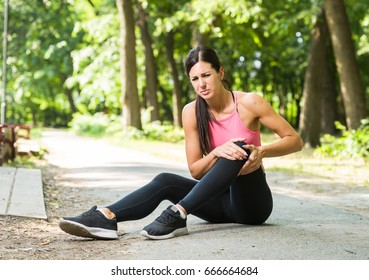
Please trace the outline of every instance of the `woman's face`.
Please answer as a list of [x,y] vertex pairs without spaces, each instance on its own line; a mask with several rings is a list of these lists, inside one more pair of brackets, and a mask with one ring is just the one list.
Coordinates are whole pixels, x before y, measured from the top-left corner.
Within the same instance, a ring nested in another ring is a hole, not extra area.
[[224,74],[224,69],[221,67],[218,73],[212,68],[210,63],[201,61],[199,61],[193,66],[189,72],[189,77],[192,85],[199,96],[205,99],[208,99],[221,90],[223,86],[222,81]]

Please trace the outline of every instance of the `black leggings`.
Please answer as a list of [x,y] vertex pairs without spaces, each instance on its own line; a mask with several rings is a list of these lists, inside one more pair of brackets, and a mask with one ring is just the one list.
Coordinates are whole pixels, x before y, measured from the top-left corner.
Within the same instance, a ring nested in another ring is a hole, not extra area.
[[266,181],[265,173],[261,167],[257,170],[247,175],[237,176],[240,170],[246,160],[229,160],[221,157],[208,173],[199,181],[174,174],[168,173],[162,173],[158,175],[150,182],[146,185],[131,193],[115,203],[107,207],[116,215],[118,222],[124,221],[141,219],[152,213],[163,200],[168,200],[175,204],[179,203],[187,212],[207,221],[217,223],[236,223],[256,225],[264,223],[271,213],[273,206],[272,194]]

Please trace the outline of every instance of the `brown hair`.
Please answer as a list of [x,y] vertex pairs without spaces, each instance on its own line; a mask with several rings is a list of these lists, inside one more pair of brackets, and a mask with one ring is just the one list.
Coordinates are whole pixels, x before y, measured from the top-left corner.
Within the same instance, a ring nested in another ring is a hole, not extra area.
[[[197,95],[196,98],[196,120],[199,137],[200,145],[203,154],[205,155],[211,152],[210,140],[209,129],[209,121],[214,121],[215,119],[212,113],[209,111],[208,106],[205,100]],[[187,76],[189,76],[189,72],[194,65],[200,61],[206,62],[210,64],[213,69],[218,73],[222,66],[218,56],[214,50],[206,46],[201,46],[201,45],[192,49],[188,54],[185,61],[185,68]],[[222,81],[225,88],[232,92],[231,83],[224,79]]]

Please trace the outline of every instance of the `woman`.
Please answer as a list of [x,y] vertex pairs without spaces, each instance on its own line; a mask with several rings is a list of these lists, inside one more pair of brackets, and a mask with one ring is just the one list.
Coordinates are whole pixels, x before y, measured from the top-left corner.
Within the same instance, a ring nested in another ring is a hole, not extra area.
[[[266,180],[262,164],[263,158],[281,156],[302,150],[303,143],[296,131],[280,116],[272,108],[262,97],[254,93],[233,92],[224,77],[225,72],[215,51],[205,46],[198,46],[190,51],[185,62],[186,72],[197,95],[196,100],[186,105],[183,110],[183,124],[185,135],[186,156],[189,170],[195,180],[168,173],[159,174],[152,181],[113,204],[104,208],[93,207],[88,211],[76,217],[62,218],[59,224],[62,230],[73,235],[98,239],[118,239],[117,222],[140,219],[152,213],[163,200],[168,200],[175,204],[168,207],[157,219],[142,230],[141,235],[153,239],[165,239],[188,234],[186,223],[187,215],[191,214],[213,223],[235,223],[256,225],[264,223],[270,215],[273,207],[272,196]],[[276,143],[261,146],[260,130],[261,124],[278,134],[280,138]]]

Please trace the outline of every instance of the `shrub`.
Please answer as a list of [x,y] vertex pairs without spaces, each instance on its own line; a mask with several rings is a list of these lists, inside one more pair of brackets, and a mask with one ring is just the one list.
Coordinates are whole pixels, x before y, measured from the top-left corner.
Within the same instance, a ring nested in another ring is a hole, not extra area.
[[184,133],[182,128],[177,128],[172,125],[173,124],[156,122],[143,124],[143,131],[133,127],[123,130],[121,117],[114,115],[109,116],[101,113],[97,113],[94,115],[75,114],[70,124],[71,129],[76,133],[86,135],[97,137],[106,136],[116,136],[131,140],[150,140],[176,143],[184,139]]
[[317,148],[317,152],[325,156],[330,156],[340,158],[350,158],[355,159],[362,158],[365,160],[369,160],[369,118],[367,118],[362,120],[361,125],[357,130],[347,130],[345,126],[338,122],[335,123],[336,127],[340,130],[342,136],[336,137],[327,134],[325,136],[324,134],[321,146]]
[[97,113],[93,115],[82,114],[76,113],[73,118],[69,125],[73,131],[79,134],[94,136],[102,136],[108,133],[111,134],[116,132],[122,129],[122,125],[120,120],[118,116],[113,115],[109,116],[105,114],[101,113]]

